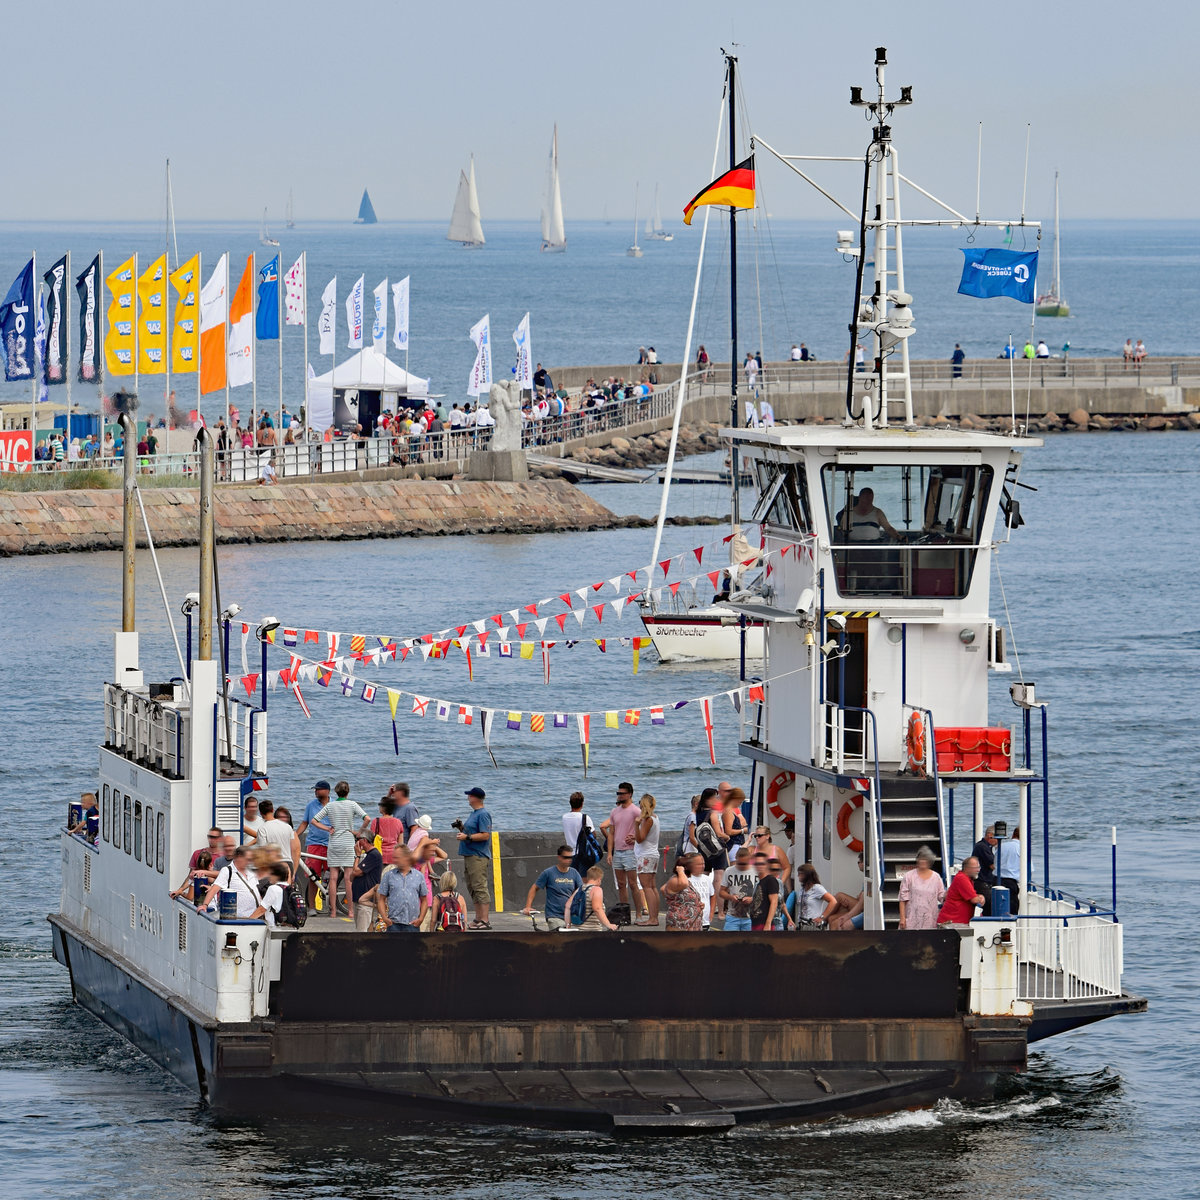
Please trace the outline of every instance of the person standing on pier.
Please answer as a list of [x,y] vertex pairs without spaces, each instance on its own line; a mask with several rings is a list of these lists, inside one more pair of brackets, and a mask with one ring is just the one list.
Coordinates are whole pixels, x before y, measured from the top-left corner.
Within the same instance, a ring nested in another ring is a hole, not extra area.
[[458,837],[464,872],[475,909],[475,918],[468,927],[472,930],[489,930],[490,905],[491,899],[488,882],[491,860],[492,819],[484,806],[486,795],[483,789],[475,787],[465,792],[472,811],[466,822],[456,823],[459,830]]
[[637,887],[637,826],[641,816],[641,809],[633,803],[633,785],[623,781],[617,787],[617,803],[600,828],[607,838],[607,858],[616,875],[619,903],[630,905],[630,912],[636,899]]
[[952,378],[961,378],[963,373],[962,366],[966,356],[959,343],[956,343],[951,359],[952,367]]

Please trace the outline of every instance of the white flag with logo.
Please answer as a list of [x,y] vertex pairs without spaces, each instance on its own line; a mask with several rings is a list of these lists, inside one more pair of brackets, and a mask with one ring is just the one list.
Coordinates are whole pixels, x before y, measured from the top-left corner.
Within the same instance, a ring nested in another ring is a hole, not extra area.
[[402,281],[392,286],[395,329],[392,342],[397,349],[408,350],[409,324],[409,291],[410,277],[405,277]]
[[346,315],[349,335],[347,345],[349,349],[361,349],[363,345],[364,304],[365,276],[361,276],[352,288],[345,302]]
[[334,355],[336,339],[336,311],[337,277],[334,276],[322,293],[322,309],[319,320],[319,336],[320,340],[319,353],[323,355]]
[[533,378],[530,347],[530,314],[527,312],[512,337],[517,348],[517,361],[515,369],[515,377],[520,388],[524,390],[533,390]]
[[286,325],[301,326],[305,324],[306,312],[305,279],[305,257],[303,253],[284,277],[285,295],[285,321]]
[[386,277],[374,291],[374,320],[372,332],[372,341],[374,345],[380,345],[386,352],[387,298],[388,282]]
[[468,386],[468,394],[475,397],[488,392],[492,382],[492,372],[490,338],[490,314],[486,314],[470,331],[470,337],[476,347],[477,353]]

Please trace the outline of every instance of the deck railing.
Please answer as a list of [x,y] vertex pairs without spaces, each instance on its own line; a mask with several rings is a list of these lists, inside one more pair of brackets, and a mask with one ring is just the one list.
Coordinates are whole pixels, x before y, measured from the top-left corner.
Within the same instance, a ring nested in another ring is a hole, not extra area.
[[176,707],[151,699],[147,695],[126,690],[114,684],[106,684],[104,694],[105,716],[105,746],[126,757],[173,779],[185,778],[187,774],[187,716]]
[[221,755],[228,760],[250,771],[266,774],[266,744],[267,714],[256,707],[230,695],[229,700],[229,716],[228,727],[232,734],[231,740],[227,741],[226,734],[227,727],[224,701],[218,704],[218,745]]
[[1074,1000],[1120,995],[1123,964],[1123,929],[1112,913],[1063,894],[1031,888],[1022,897],[1022,912],[1015,921],[1019,970],[1018,999],[1029,1001]]

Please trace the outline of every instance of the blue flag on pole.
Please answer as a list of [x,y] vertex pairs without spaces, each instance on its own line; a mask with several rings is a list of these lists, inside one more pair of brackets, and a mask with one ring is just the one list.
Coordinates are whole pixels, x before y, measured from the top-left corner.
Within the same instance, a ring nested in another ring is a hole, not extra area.
[[13,282],[0,309],[0,340],[5,358],[5,379],[11,381],[31,379],[34,373],[33,258]]
[[255,320],[255,333],[257,340],[275,340],[280,337],[279,322],[279,275],[280,261],[278,254],[259,270],[258,303]]
[[1010,250],[970,248],[962,250],[965,260],[958,293],[981,298],[1010,297],[1023,303],[1034,304],[1035,294],[1038,252],[1015,252]]

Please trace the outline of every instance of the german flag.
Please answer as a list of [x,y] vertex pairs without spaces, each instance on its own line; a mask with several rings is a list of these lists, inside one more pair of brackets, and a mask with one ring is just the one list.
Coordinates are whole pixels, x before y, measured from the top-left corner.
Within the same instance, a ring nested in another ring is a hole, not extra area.
[[690,225],[696,208],[705,205],[725,205],[740,208],[753,208],[755,204],[755,178],[754,157],[752,153],[748,158],[709,184],[696,195],[684,209],[684,224]]

